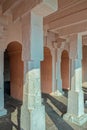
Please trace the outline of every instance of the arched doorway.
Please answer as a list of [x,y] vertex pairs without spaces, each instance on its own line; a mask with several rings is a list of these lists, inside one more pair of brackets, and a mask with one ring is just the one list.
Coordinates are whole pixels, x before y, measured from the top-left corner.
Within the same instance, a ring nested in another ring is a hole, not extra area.
[[83,52],[82,65],[82,86],[87,88],[87,46],[85,45],[83,45],[83,50],[82,48]]
[[69,83],[69,56],[67,51],[65,49],[62,53],[61,58],[61,70],[62,84],[62,89],[64,90],[68,90],[70,88]]
[[41,89],[43,93],[51,93],[52,91],[52,58],[49,48],[45,47],[44,48],[44,59],[41,63]]
[[[22,100],[23,94],[23,73],[24,67],[23,62],[21,56],[22,58],[21,54],[22,56],[22,45],[20,43],[16,42],[11,42],[7,47],[7,48],[4,54],[4,84],[5,82],[4,87],[5,94],[6,93],[10,95],[14,98],[20,100]],[[7,91],[8,89],[7,89],[9,86],[9,94]]]

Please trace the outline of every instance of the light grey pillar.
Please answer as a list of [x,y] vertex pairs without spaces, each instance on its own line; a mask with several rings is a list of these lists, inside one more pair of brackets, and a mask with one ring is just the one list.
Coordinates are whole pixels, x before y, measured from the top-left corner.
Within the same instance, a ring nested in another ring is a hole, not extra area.
[[[71,84],[71,89],[68,94],[68,105],[67,112],[64,116],[64,119],[72,122],[78,125],[81,125],[87,121],[87,116],[84,112],[84,98],[82,88],[82,36],[78,35],[71,38],[74,38],[73,39],[71,39],[72,42],[73,40],[74,39],[73,45],[71,45],[72,50],[73,49],[73,51],[71,50],[71,76],[70,75],[71,80],[69,81],[71,81],[70,86]],[[72,49],[72,46],[75,47],[73,48]]]
[[63,91],[62,90],[62,85],[61,72],[61,51],[59,47],[57,50],[57,87],[58,95],[62,95]]
[[57,85],[56,72],[56,49],[54,48],[51,49],[52,59],[52,93],[55,93],[57,90]]
[[4,74],[3,76],[4,72],[4,50],[2,50],[4,49],[0,50],[0,116],[3,116],[7,114],[6,108],[5,110],[4,108],[4,76],[3,78]]
[[40,61],[43,61],[44,56],[43,56],[44,38],[43,40],[44,35],[43,28],[43,17],[44,17],[52,13],[57,10],[57,0],[52,1],[50,0],[42,0],[41,2],[32,9],[31,10],[29,14],[28,13],[26,14],[22,17],[22,21],[23,43],[23,50],[24,50],[22,54],[23,54],[22,56],[25,62],[26,72],[26,77],[24,85],[24,93],[22,110],[21,121],[21,128],[24,130],[46,130],[45,125],[45,109],[41,102],[41,92],[40,79],[41,81],[40,74]]

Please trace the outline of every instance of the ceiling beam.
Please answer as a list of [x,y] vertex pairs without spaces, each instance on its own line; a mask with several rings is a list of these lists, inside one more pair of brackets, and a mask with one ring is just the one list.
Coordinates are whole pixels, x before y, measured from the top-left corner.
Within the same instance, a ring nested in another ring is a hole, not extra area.
[[72,34],[79,33],[87,31],[87,21],[85,22],[73,25],[63,28],[56,30],[54,32],[56,31],[57,34],[58,32],[59,36],[67,36]]
[[18,0],[8,0],[4,1],[4,2],[2,6],[2,13],[4,13],[8,11],[17,1],[18,3]]
[[52,22],[50,22],[48,26],[49,26],[49,30],[54,30],[59,29],[73,25],[78,24],[82,22],[83,22],[87,21],[87,9],[85,10],[84,10],[80,12],[70,15],[60,19],[58,19]]
[[13,13],[12,12],[13,16],[13,21],[14,21],[18,18],[22,16],[24,14],[28,12],[36,5],[42,1],[40,0],[25,0],[23,1],[12,11]]
[[44,24],[49,24],[51,22],[55,21],[59,19],[61,19],[68,16],[72,15],[79,12],[80,11],[87,9],[87,0],[82,0],[84,1],[80,0],[78,1],[81,1],[77,4],[73,6],[69,7],[66,9],[60,11],[60,10],[44,18]]

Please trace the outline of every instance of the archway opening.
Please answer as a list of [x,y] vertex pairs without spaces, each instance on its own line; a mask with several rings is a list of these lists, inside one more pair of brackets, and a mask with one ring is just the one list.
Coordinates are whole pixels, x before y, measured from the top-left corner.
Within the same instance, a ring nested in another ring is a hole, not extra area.
[[20,43],[16,42],[11,42],[7,47],[7,48],[4,54],[4,92],[9,95],[16,99],[21,100],[22,100],[23,96],[23,78],[24,66],[21,56],[22,58],[21,54],[22,56],[22,45]]
[[62,84],[62,88],[65,92],[66,91],[70,89],[69,82],[69,56],[67,51],[65,49],[62,53],[61,60],[61,72]]
[[51,93],[52,91],[52,57],[50,51],[50,49],[46,47],[44,47],[44,59],[41,63],[41,89],[43,93]]

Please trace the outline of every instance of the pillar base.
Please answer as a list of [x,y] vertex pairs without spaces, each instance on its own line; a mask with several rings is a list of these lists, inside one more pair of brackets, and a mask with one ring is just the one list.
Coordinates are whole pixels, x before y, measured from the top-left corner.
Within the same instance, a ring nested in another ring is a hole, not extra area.
[[51,95],[56,96],[62,96],[64,94],[62,93],[58,90],[56,91],[51,93]]
[[63,119],[67,121],[75,124],[80,126],[84,124],[87,120],[87,114],[81,115],[83,116],[78,117],[74,115],[72,115],[68,113],[66,113],[63,117]]
[[7,114],[7,110],[3,108],[4,109],[0,110],[0,117],[1,117]]
[[45,109],[44,105],[38,106],[40,107],[37,106],[36,108],[32,109],[26,109],[28,108],[24,106],[26,105],[22,106],[21,121],[21,130],[46,130],[45,127]]
[[42,104],[42,106],[34,108],[31,112],[30,110],[30,130],[45,130],[45,108]]

